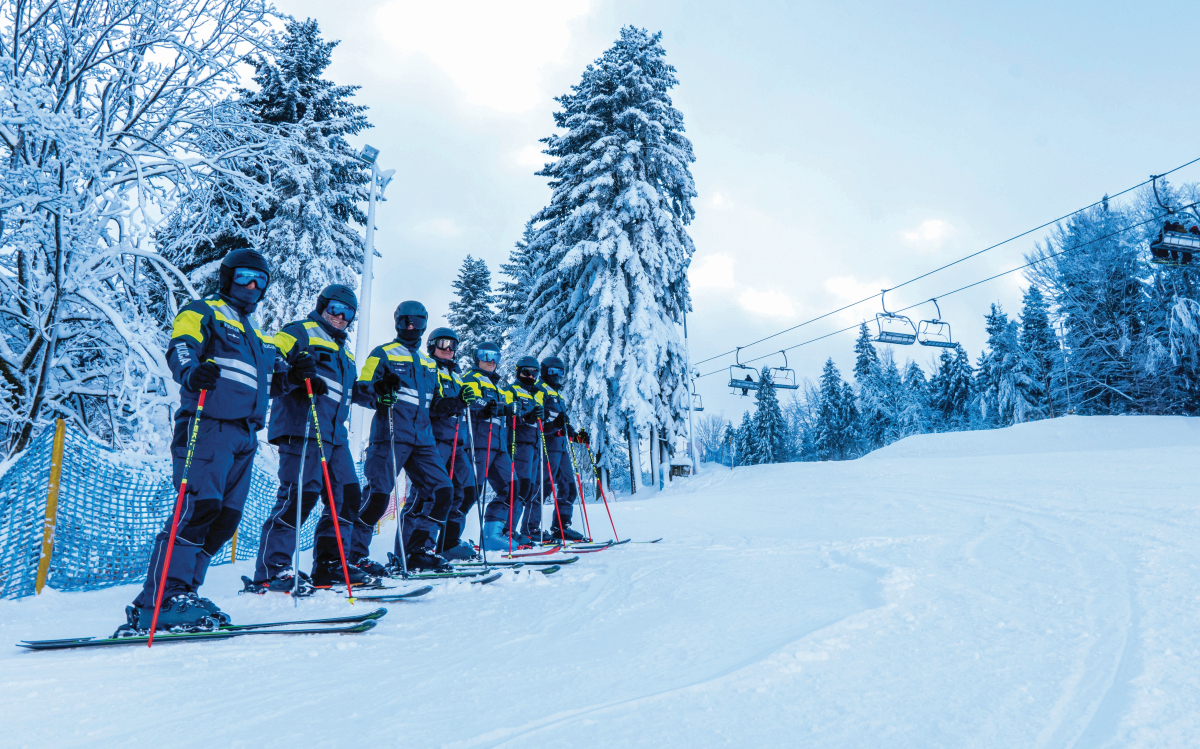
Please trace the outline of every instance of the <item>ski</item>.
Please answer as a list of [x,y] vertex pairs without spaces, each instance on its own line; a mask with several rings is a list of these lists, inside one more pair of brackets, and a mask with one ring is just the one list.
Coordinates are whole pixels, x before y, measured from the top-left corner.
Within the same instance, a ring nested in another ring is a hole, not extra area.
[[660,542],[664,539],[660,537],[660,538],[654,540],[648,541],[635,541],[631,543],[639,544],[655,544]]
[[569,545],[564,547],[564,551],[593,551],[602,549],[617,545],[615,542],[609,541],[610,542],[588,543],[582,543]]
[[[296,629],[252,629],[173,633],[166,632],[155,634],[154,643],[193,641],[222,640],[254,635],[346,634],[366,632],[375,627],[378,621],[372,619],[343,626]],[[132,637],[50,640],[18,643],[18,646],[33,650],[52,650],[130,645],[144,645],[149,641],[149,636],[130,636]]]
[[[354,596],[355,600],[386,602],[390,602],[407,600],[411,600],[425,595],[433,590],[433,586],[429,585],[425,585],[421,587],[407,591],[392,593],[387,593],[376,595]],[[386,590],[399,590],[386,586],[382,586],[381,589]]]
[[470,584],[476,584],[485,585],[495,581],[501,578],[503,573],[498,571],[490,574],[477,580],[472,580]]
[[543,551],[515,552],[511,554],[501,554],[501,558],[510,559],[540,556],[547,556],[551,554],[556,553],[563,548],[561,544],[544,549]]
[[[476,577],[486,573],[481,569],[480,571],[466,571],[423,573],[413,573],[405,577],[398,576],[390,579],[402,581],[436,580],[462,578]],[[383,590],[394,589],[390,586],[380,586]]]
[[544,575],[550,575],[556,573],[562,569],[561,565],[555,564],[554,565],[537,569],[536,571],[541,573]]
[[[525,566],[539,566],[562,565],[571,564],[579,560],[579,556],[574,556],[561,559],[531,560],[520,562],[489,562],[488,567],[502,567],[510,569],[515,569]],[[455,563],[455,567],[484,567],[484,562],[463,562],[461,563]]]

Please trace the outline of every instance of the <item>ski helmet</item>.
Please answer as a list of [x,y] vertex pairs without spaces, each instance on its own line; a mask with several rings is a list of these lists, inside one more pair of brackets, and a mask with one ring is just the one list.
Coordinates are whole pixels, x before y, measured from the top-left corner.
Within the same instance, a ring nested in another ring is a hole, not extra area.
[[[410,300],[401,303],[397,308],[394,315],[396,329],[399,340],[409,348],[414,348],[419,344],[426,328],[428,316],[426,308],[419,302]],[[414,329],[408,330],[409,324],[413,325]]]
[[[454,343],[456,352],[459,341],[457,334],[453,329],[445,327],[440,327],[433,330],[429,335],[426,346],[427,352],[430,356],[434,356],[437,341],[441,339],[451,339]],[[455,358],[452,355],[451,359]]]
[[540,366],[542,379],[553,387],[557,388],[561,387],[566,368],[564,362],[558,356],[550,356],[542,360]]
[[516,363],[517,380],[522,380],[522,370],[527,370],[532,369],[534,373],[529,379],[536,379],[539,368],[538,360],[534,357],[530,356],[522,356]]
[[319,315],[325,311],[331,301],[335,301],[347,306],[351,309],[351,313],[345,316],[348,323],[352,321],[357,310],[358,304],[356,295],[348,286],[340,284],[333,284],[324,288],[318,296],[315,311]]
[[492,342],[482,342],[475,348],[474,357],[476,362],[485,361],[490,361],[494,362],[498,365],[500,361],[500,349],[498,345]]
[[262,272],[266,274],[268,279],[266,284],[258,290],[264,294],[270,283],[270,268],[268,262],[262,254],[252,249],[245,248],[234,250],[226,254],[221,263],[219,271],[220,289],[222,293],[229,294],[232,285],[235,270],[243,268]]

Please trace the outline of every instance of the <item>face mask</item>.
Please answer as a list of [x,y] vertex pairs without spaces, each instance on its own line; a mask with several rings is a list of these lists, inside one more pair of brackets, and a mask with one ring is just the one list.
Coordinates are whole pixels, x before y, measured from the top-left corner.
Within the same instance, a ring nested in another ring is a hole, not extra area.
[[398,339],[407,347],[412,348],[418,346],[424,334],[424,329],[406,329],[398,331]]
[[257,302],[261,300],[263,292],[257,289],[251,290],[245,286],[236,284],[230,286],[229,296],[246,307],[246,312],[253,312]]

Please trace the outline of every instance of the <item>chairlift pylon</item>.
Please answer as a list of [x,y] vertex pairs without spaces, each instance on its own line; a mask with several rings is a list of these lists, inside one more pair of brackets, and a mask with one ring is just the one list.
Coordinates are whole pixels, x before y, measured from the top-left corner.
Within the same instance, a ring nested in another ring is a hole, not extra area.
[[881,289],[881,299],[882,313],[876,313],[876,320],[877,334],[873,342],[898,345],[912,345],[917,339],[917,329],[908,317],[895,313],[888,312],[886,308],[885,296],[887,289]]
[[736,348],[735,355],[735,364],[729,367],[730,380],[729,387],[741,391],[741,396],[747,396],[750,390],[757,391],[759,387],[760,373],[752,367],[740,363],[740,347]]
[[795,371],[789,368],[785,351],[781,350],[779,353],[784,357],[784,366],[779,368],[773,367],[770,370],[770,375],[773,383],[776,388],[793,390],[798,388]]
[[1157,180],[1160,175],[1151,175],[1152,184],[1156,201],[1168,214],[1161,226],[1158,235],[1150,242],[1151,263],[1168,266],[1181,266],[1191,263],[1193,254],[1200,254],[1200,226],[1193,222],[1189,225],[1181,220],[1178,212],[1162,201],[1157,190]]
[[921,320],[918,325],[917,341],[920,345],[944,348],[952,348],[956,346],[952,338],[950,325],[941,320],[940,306],[935,298],[930,300],[934,303],[937,311],[936,317],[930,320]]

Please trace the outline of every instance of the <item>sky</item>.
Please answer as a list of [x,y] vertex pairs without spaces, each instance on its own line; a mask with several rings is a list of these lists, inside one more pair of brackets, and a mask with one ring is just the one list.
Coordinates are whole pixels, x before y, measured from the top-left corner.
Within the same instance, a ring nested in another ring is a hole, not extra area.
[[[696,363],[808,320],[1087,205],[1200,156],[1196,133],[1200,102],[1183,83],[1195,76],[1195,57],[1186,44],[1171,43],[1172,20],[1192,17],[1191,5],[1161,2],[1151,12],[1134,3],[633,2],[602,0],[424,2],[360,0],[351,6],[311,0],[283,0],[280,11],[319,20],[325,38],[341,40],[326,77],[354,85],[374,127],[356,140],[380,148],[379,165],[397,172],[378,211],[370,340],[391,339],[393,309],[404,299],[419,299],[431,310],[430,328],[443,323],[456,274],[466,254],[485,259],[495,275],[529,217],[549,201],[539,140],[553,133],[554,96],[564,95],[628,23],[657,32],[681,83],[672,93],[695,149],[696,217],[689,229],[697,250],[689,272],[694,306],[687,322],[691,356]],[[1019,272],[943,300],[940,311],[974,361],[986,340],[982,320],[992,302],[1018,313],[1024,281]],[[886,296],[890,308],[908,306],[1021,264],[1044,231],[987,253]],[[782,367],[780,350],[875,316],[876,300],[746,349],[741,359]],[[799,377],[815,379],[829,356],[847,377],[853,365],[853,331],[792,350],[786,360]],[[729,392],[728,356],[698,365],[705,411],[736,419],[754,401]],[[897,347],[897,362],[914,359],[931,371],[937,348]],[[1173,175],[1179,181],[1200,181],[1200,164]],[[932,303],[910,313],[933,317]]]

